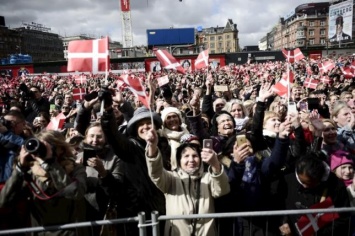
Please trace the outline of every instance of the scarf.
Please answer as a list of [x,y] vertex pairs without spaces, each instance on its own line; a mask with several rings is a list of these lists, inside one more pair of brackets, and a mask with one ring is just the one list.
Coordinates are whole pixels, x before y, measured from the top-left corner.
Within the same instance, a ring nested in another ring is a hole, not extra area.
[[264,129],[263,130],[263,136],[267,136],[272,138],[276,138],[277,134],[276,132],[275,134],[275,132]]

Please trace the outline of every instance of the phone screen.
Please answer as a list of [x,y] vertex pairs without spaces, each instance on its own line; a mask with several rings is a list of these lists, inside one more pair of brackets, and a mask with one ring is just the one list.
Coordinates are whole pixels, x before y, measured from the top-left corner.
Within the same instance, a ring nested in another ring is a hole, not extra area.
[[288,112],[291,113],[297,113],[298,111],[297,112],[297,107],[295,102],[289,102],[288,107]]
[[307,102],[300,102],[299,106],[300,104],[300,109],[301,111],[305,110],[308,111],[308,106]]
[[246,136],[244,135],[237,135],[236,138],[237,143],[238,147],[245,143],[246,143]]
[[318,109],[319,105],[319,99],[317,98],[307,98],[308,108],[308,110],[312,111],[313,110]]
[[84,149],[83,152],[83,165],[86,166],[87,166],[87,161],[89,158],[96,157],[97,155],[97,154],[96,150],[92,149]]

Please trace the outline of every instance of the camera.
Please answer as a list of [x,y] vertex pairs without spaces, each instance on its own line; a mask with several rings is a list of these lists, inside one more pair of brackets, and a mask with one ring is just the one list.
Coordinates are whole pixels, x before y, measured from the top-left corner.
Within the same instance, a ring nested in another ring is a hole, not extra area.
[[29,100],[34,99],[35,95],[26,85],[27,84],[22,83],[21,85],[20,83],[19,89],[19,93],[23,100]]
[[25,150],[29,153],[37,156],[43,159],[45,158],[47,153],[47,149],[44,143],[39,140],[40,139],[34,138],[30,138],[25,141],[24,146]]
[[105,86],[103,86],[98,93],[98,97],[100,101],[104,101],[105,105],[105,107],[107,106],[111,106],[113,103],[112,96],[112,92]]

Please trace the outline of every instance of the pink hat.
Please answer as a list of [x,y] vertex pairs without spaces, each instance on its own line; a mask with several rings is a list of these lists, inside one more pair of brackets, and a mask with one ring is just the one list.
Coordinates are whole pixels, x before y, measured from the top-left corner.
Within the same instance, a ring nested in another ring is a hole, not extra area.
[[350,155],[349,157],[349,153],[341,150],[338,150],[330,155],[330,167],[333,172],[337,167],[338,167],[345,164],[350,164],[354,165],[354,163]]

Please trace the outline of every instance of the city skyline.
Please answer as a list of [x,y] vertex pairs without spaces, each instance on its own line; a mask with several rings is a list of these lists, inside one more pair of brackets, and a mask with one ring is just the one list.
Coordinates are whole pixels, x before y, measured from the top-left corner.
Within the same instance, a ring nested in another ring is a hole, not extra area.
[[[291,2],[278,0],[255,0],[238,2],[231,0],[185,0],[181,2],[177,0],[148,0],[139,2],[131,0],[131,13],[133,40],[133,45],[147,45],[146,29],[197,27],[201,26],[205,28],[220,26],[224,27],[229,18],[238,25],[240,46],[257,45],[259,40],[278,22],[279,18],[284,16],[299,5],[306,3],[328,1],[316,1],[296,0]],[[20,27],[23,22],[34,22],[50,28],[52,33],[56,33],[62,36],[70,36],[84,34],[99,36],[109,36],[112,40],[122,42],[122,26],[119,0],[109,1],[80,0],[72,1],[66,0],[62,1],[44,0],[35,1],[15,0],[1,0],[0,11],[5,17],[6,26],[12,28]]]

